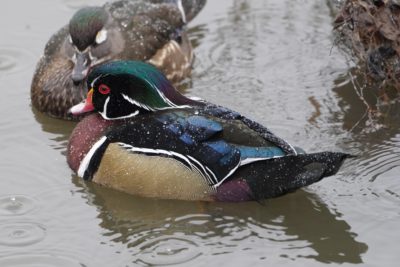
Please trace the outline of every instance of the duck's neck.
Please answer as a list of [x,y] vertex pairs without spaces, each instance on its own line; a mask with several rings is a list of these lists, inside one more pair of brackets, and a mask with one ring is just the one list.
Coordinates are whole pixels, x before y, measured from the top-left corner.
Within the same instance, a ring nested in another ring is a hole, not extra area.
[[95,113],[87,116],[80,122],[78,124],[73,131],[70,138],[67,149],[67,161],[72,170],[77,171],[81,162],[86,155],[90,149],[95,143],[112,125],[119,124],[123,122],[123,120],[106,120],[102,118],[99,114]]

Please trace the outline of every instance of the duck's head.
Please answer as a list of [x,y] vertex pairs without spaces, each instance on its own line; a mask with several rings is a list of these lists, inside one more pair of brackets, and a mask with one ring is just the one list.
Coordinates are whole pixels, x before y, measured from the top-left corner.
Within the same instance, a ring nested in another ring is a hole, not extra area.
[[72,80],[76,83],[83,81],[86,78],[89,68],[107,59],[115,45],[113,45],[110,35],[115,34],[111,28],[111,19],[108,13],[101,7],[86,7],[77,11],[71,19],[69,23],[69,34],[67,42],[70,47],[67,53],[74,65],[71,75]]
[[87,80],[88,92],[86,100],[70,109],[70,113],[74,115],[80,115],[87,112],[96,111],[101,114],[103,118],[108,120],[129,118],[143,113],[154,112],[160,110],[176,108],[190,108],[197,105],[202,105],[202,102],[195,101],[180,94],[160,71],[151,65],[140,61],[113,61],[94,67],[90,73]]

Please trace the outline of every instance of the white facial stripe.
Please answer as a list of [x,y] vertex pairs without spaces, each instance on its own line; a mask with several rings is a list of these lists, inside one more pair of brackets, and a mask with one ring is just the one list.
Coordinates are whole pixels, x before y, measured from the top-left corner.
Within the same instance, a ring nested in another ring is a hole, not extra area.
[[91,84],[91,88],[93,88],[96,81],[101,78],[104,77],[108,76],[110,74],[102,74],[104,75],[100,75],[93,80]]
[[106,116],[107,112],[107,108],[110,98],[110,97],[109,95],[105,101],[103,108],[103,112],[100,114],[103,114],[104,113],[106,117],[107,115]]
[[135,99],[133,99],[126,95],[121,93],[122,97],[130,103],[140,108],[142,108],[149,111],[154,111],[154,109],[147,106],[146,105],[134,100]]
[[112,120],[123,119],[133,117],[139,114],[139,110],[138,110],[131,114],[124,116],[119,117],[111,118],[107,116],[107,108],[110,98],[111,97],[107,97],[107,98],[104,104],[103,110],[100,114],[104,119],[108,120]]
[[100,140],[95,143],[86,155],[82,161],[78,169],[78,173],[77,171],[78,176],[82,177],[83,179],[84,175],[84,174],[87,169],[91,159],[99,147],[106,141],[107,137],[105,136],[103,136]]
[[106,42],[107,36],[107,31],[104,29],[103,29],[99,31],[96,36],[95,40],[96,44],[100,44],[104,42],[105,40]]
[[135,100],[124,94],[121,94],[125,100],[126,100],[132,104],[149,111],[162,110],[177,108],[193,108],[190,106],[186,105],[178,106],[173,103],[165,97],[162,93],[158,91],[159,95],[162,97],[165,102],[170,105],[169,107],[165,107],[153,108],[139,102]]

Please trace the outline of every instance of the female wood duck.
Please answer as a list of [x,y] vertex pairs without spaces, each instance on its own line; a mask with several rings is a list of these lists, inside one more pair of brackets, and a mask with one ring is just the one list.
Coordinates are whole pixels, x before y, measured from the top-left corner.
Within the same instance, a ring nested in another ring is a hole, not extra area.
[[300,149],[296,149],[261,125],[229,109],[196,99],[187,98],[176,91],[166,77],[151,65],[137,61],[114,61],[94,68],[89,75],[87,83],[90,89],[84,102],[71,108],[71,112],[76,115],[92,111],[98,111],[83,119],[74,130],[69,142],[67,159],[70,167],[81,177],[131,194],[169,199],[216,201],[247,201],[275,197],[313,183],[336,173],[347,154],[328,152],[306,154]]
[[162,70],[170,80],[174,82],[182,79],[190,74],[193,55],[190,43],[184,29],[185,24],[198,14],[204,5],[206,0],[156,0],[149,1],[141,0],[119,0],[100,7],[87,7],[77,11],[70,21],[68,25],[64,27],[51,38],[47,44],[43,56],[37,66],[31,86],[31,96],[33,107],[52,116],[68,119],[77,119],[67,114],[69,108],[83,100],[87,92],[83,81],[86,77],[88,69],[105,61],[127,59],[147,61]]

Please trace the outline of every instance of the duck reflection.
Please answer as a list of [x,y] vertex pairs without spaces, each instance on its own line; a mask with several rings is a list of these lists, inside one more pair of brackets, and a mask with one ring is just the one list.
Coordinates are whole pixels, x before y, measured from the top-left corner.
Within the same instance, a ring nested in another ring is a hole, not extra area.
[[62,120],[50,117],[47,115],[36,110],[35,108],[31,107],[32,112],[36,121],[40,124],[42,131],[46,133],[50,133],[51,135],[50,139],[55,142],[52,145],[53,148],[59,150],[64,154],[66,151],[67,144],[71,133],[77,122]]
[[197,245],[203,255],[212,251],[212,255],[227,253],[244,250],[261,249],[263,254],[270,254],[268,247],[273,245],[275,254],[277,247],[281,253],[279,257],[286,257],[294,259],[299,257],[312,258],[319,262],[354,263],[362,262],[361,256],[367,249],[367,245],[356,240],[356,234],[351,232],[349,225],[342,219],[340,214],[332,212],[317,196],[302,190],[276,199],[266,201],[262,203],[253,202],[233,204],[225,203],[212,203],[163,200],[136,197],[90,183],[85,183],[77,177],[72,177],[73,182],[84,191],[89,205],[95,206],[99,213],[98,217],[101,221],[100,226],[107,231],[104,235],[108,236],[112,241],[125,244],[132,249],[133,255],[143,248],[142,244],[165,237],[172,237],[185,239],[188,243]]

